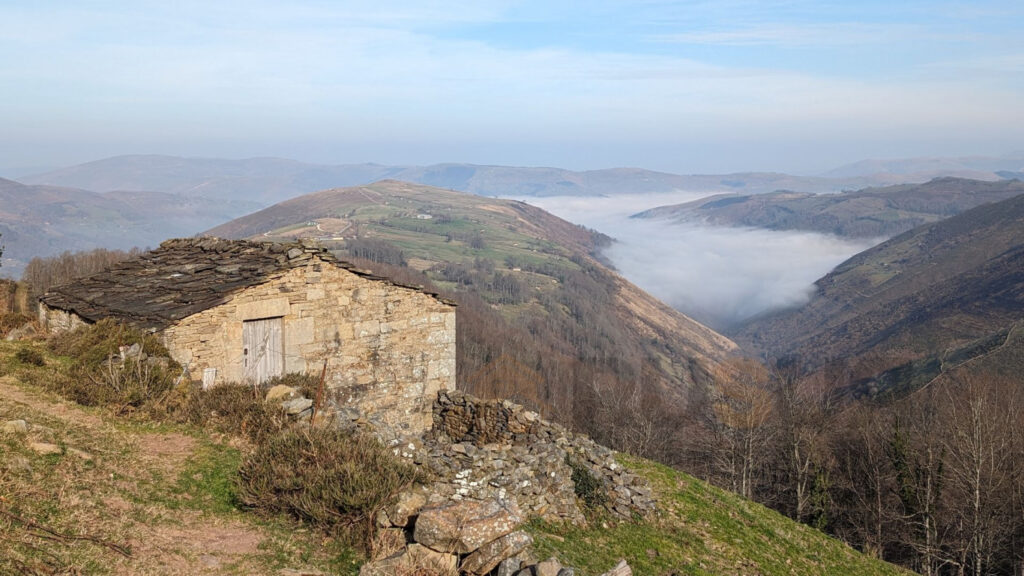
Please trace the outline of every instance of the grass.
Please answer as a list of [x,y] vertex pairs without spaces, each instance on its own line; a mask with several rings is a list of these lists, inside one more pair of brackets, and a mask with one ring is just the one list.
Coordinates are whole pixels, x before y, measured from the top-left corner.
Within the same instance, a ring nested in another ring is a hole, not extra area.
[[598,575],[611,568],[621,559],[626,559],[636,574],[716,575],[720,574],[809,575],[834,574],[867,576],[909,574],[896,566],[872,559],[811,528],[795,523],[775,512],[677,471],[646,460],[620,456],[622,463],[650,480],[658,495],[661,508],[656,517],[646,520],[622,521],[607,517],[594,518],[587,528],[533,521],[527,528],[535,538],[536,555],[541,558],[553,555],[576,568],[579,576]]
[[[25,420],[29,425],[28,435],[0,433],[0,574],[211,573],[210,562],[218,574],[279,574],[282,568],[318,569],[335,574],[356,574],[363,556],[342,542],[282,517],[261,518],[239,509],[235,481],[243,455],[235,438],[193,425],[114,416],[109,408],[78,406],[29,381],[44,380],[57,371],[69,369],[69,363],[37,342],[0,342],[0,363],[8,374],[0,377],[0,425],[11,420]],[[28,447],[32,441],[59,445],[61,453],[40,455]],[[46,366],[19,363],[15,356],[27,357],[26,348],[41,354]]]

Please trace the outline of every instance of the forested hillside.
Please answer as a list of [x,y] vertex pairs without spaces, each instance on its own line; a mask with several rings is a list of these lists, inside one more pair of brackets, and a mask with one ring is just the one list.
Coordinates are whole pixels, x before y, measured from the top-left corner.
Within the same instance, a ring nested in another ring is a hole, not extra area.
[[458,301],[458,379],[460,388],[481,396],[508,398],[527,404],[610,445],[669,460],[680,420],[686,396],[713,383],[734,343],[654,299],[602,264],[595,255],[608,239],[524,203],[486,198],[396,181],[387,181],[368,186],[324,191],[291,200],[210,230],[209,234],[232,238],[310,238],[377,272],[412,284],[426,284]]
[[816,294],[805,306],[753,321],[737,332],[736,337],[750,348],[774,357],[795,356],[802,364],[815,369],[831,364],[845,366],[849,377],[843,385],[855,393],[895,392],[923,384],[942,372],[965,362],[994,362],[984,357],[1012,342],[1010,331],[1024,316],[1024,194],[1011,199],[978,207],[943,221],[914,229],[849,259],[816,283]]

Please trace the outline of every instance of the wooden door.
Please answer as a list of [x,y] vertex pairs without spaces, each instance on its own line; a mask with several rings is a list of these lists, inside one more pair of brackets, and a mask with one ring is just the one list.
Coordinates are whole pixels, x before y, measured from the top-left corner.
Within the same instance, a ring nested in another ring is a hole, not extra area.
[[272,378],[283,374],[284,356],[282,318],[278,317],[243,322],[243,378],[246,383],[257,384],[262,383]]

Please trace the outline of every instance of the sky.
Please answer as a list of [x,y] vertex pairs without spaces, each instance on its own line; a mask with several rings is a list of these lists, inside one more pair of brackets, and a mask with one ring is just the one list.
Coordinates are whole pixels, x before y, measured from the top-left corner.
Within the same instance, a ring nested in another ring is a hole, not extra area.
[[958,2],[904,0],[808,1],[485,1],[226,1],[0,0],[0,169],[61,166],[119,154],[148,153],[232,158],[274,156],[329,163],[427,164],[441,162],[592,168],[633,166],[679,173],[708,173],[759,170],[811,173],[865,158],[1014,153],[1024,149],[1024,4],[1018,0]]

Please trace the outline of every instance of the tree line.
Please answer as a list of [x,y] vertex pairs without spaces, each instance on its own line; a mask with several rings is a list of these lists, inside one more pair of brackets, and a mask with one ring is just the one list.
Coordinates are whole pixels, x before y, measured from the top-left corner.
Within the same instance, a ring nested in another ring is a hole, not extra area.
[[1003,375],[960,371],[897,400],[884,403],[842,400],[837,394],[836,375],[824,373],[806,377],[779,365],[767,367],[751,360],[741,360],[710,389],[694,392],[675,445],[673,464],[835,536],[869,554],[928,575],[1018,575],[1024,566],[1024,432],[1021,428],[1024,399],[1017,379]]
[[120,261],[140,255],[144,251],[136,247],[128,251],[98,248],[92,250],[75,252],[67,251],[55,256],[45,257],[35,257],[30,260],[22,274],[22,281],[29,285],[30,296],[33,300],[55,286],[67,283],[76,278],[95,274]]

